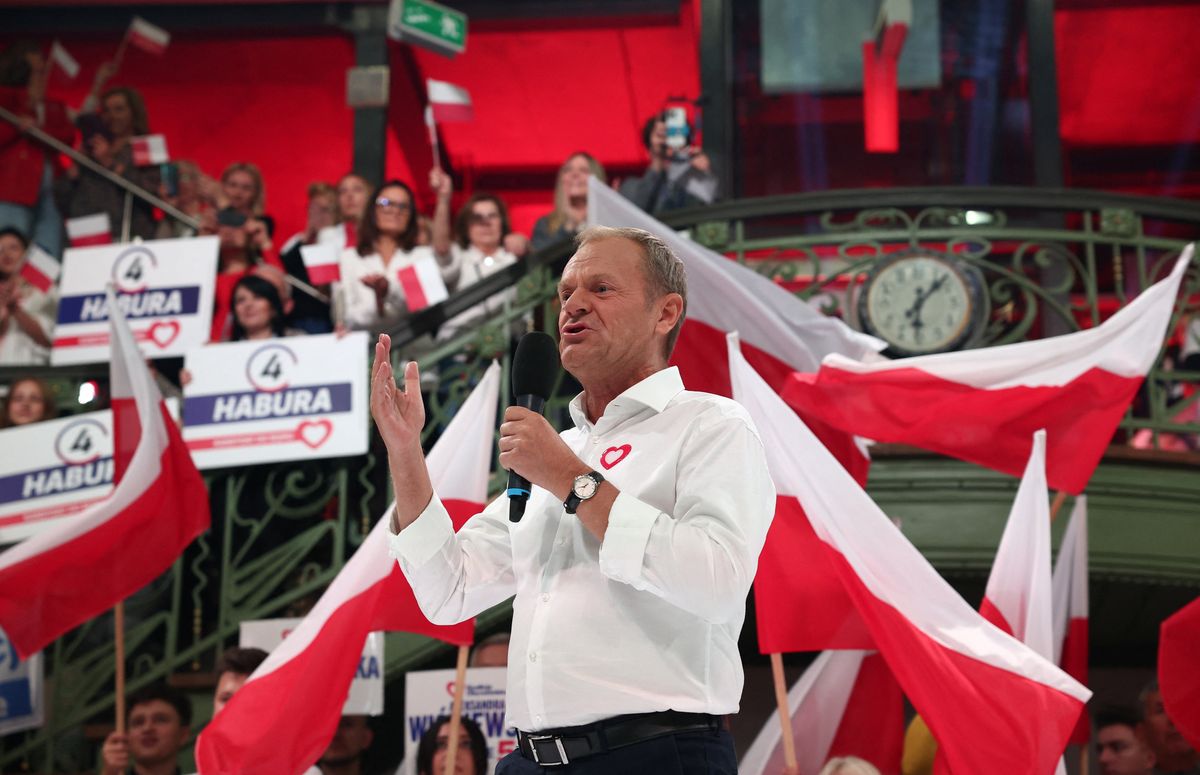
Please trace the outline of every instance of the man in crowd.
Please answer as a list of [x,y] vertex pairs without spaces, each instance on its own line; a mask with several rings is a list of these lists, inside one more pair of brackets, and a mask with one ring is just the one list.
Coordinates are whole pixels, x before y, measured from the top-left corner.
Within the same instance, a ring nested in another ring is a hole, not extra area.
[[[668,140],[667,120],[669,115],[665,112],[652,116],[643,127],[642,141],[650,156],[650,166],[642,176],[624,179],[619,188],[620,194],[648,213],[654,214],[685,207],[711,204],[716,197],[717,180],[711,169],[710,160],[701,149],[690,146],[672,147]],[[690,139],[685,132],[680,138],[685,142]]]
[[329,745],[315,766],[309,769],[304,775],[362,775],[365,771],[363,767],[365,753],[373,741],[373,733],[365,715],[342,715],[339,725]]
[[180,691],[164,685],[153,685],[138,692],[129,699],[127,715],[127,731],[124,735],[113,731],[106,739],[103,746],[101,775],[121,775],[127,772],[137,775],[178,775],[177,758],[190,736],[191,708],[189,699]]
[[1155,761],[1154,755],[1140,733],[1141,715],[1131,707],[1114,707],[1101,710],[1094,716],[1094,731],[1097,762],[1101,775],[1152,775]]
[[469,667],[507,667],[510,633],[506,632],[497,632],[476,643],[471,652]]
[[1200,759],[1196,751],[1176,728],[1168,716],[1164,707],[1157,679],[1147,685],[1139,696],[1143,707],[1145,737],[1156,758],[1155,773],[1163,775],[1200,775]]
[[510,406],[501,425],[500,463],[533,483],[523,521],[509,523],[507,499],[499,498],[455,533],[449,516],[432,489],[420,445],[424,414],[416,364],[407,364],[402,393],[393,380],[387,336],[377,343],[371,398],[372,414],[386,444],[397,504],[391,516],[391,547],[426,615],[437,624],[461,621],[515,594],[507,701],[507,722],[519,729],[519,749],[499,763],[498,775],[542,772],[541,765],[564,765],[560,772],[736,773],[736,755],[720,717],[737,711],[744,679],[737,645],[747,594],[774,510],[775,496],[759,435],[741,405],[717,396],[685,391],[677,369],[666,365],[683,321],[687,294],[683,263],[661,240],[642,230],[595,227],[584,231],[560,281],[559,349],[563,365],[584,387],[570,407],[575,426],[559,436],[542,415]]
[[244,684],[249,677],[267,657],[267,652],[258,648],[231,647],[223,653],[217,665],[218,679],[213,698],[213,715],[215,716]]

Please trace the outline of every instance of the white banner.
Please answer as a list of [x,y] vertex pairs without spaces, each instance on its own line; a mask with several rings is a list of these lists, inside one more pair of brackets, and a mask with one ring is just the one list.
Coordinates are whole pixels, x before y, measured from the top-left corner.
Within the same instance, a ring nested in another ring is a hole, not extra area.
[[367,356],[368,341],[366,332],[354,332],[339,339],[335,335],[307,336],[212,345],[188,351],[185,362],[192,380],[184,389],[184,438],[199,469],[303,459],[359,455],[368,450]]
[[44,679],[41,651],[26,660],[20,660],[14,647],[4,632],[0,629],[0,736],[41,726],[44,720]]
[[[371,632],[368,636],[364,645],[358,668],[343,709],[343,715],[381,715],[384,711],[384,638],[382,632]],[[249,620],[239,623],[239,646],[244,648],[255,647],[270,652],[301,622],[302,618],[280,618],[263,620]]]
[[[493,771],[497,762],[517,748],[516,730],[508,728],[505,721],[506,668],[468,668],[462,710],[462,714],[476,722],[487,740],[489,753],[489,773]],[[450,716],[452,706],[455,669],[410,672],[406,674],[405,723],[405,746],[406,756],[397,775],[416,775],[416,752],[420,739],[439,716]]]
[[218,248],[217,237],[201,237],[66,249],[64,255],[57,320],[51,356],[52,365],[103,362],[109,359],[109,327],[105,287],[112,283],[117,294],[117,300],[130,324],[142,353],[149,358],[183,355],[188,349],[208,341],[212,319]]

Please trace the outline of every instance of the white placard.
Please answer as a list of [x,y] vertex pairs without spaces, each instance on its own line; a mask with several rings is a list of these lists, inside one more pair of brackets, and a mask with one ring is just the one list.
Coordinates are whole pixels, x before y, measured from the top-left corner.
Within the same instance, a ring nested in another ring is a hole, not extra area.
[[143,355],[149,358],[177,356],[209,340],[213,308],[218,249],[217,237],[200,237],[67,249],[64,254],[57,318],[50,361],[54,365],[101,362],[109,360],[109,330],[106,288],[111,282]]
[[184,362],[192,378],[184,390],[184,439],[199,470],[229,466],[358,455],[368,450],[367,355],[367,333],[357,332],[339,338],[332,334],[211,345],[189,351]]
[[[507,669],[502,667],[467,669],[462,714],[476,722],[487,740],[489,753],[489,773],[493,771],[497,762],[517,748],[516,730],[506,727],[505,708]],[[438,717],[451,715],[455,669],[440,670],[410,672],[406,674],[405,721],[405,759],[397,775],[416,775],[416,752],[420,739]]]
[[[0,430],[0,544],[16,542],[72,516],[109,495],[113,487],[113,434],[111,410],[102,410]],[[165,402],[172,417],[179,417],[179,402],[172,397]]]
[[44,678],[41,652],[34,654],[27,660],[20,660],[13,645],[4,632],[0,629],[0,736],[10,733],[42,726],[44,718]]
[[[343,715],[381,715],[384,711],[384,638],[382,632],[373,632],[368,634],[360,659],[359,666],[351,685],[348,697],[342,711]],[[244,648],[255,647],[269,652],[279,645],[287,635],[299,625],[301,618],[280,618],[263,620],[250,620],[241,622],[239,628],[239,645]]]

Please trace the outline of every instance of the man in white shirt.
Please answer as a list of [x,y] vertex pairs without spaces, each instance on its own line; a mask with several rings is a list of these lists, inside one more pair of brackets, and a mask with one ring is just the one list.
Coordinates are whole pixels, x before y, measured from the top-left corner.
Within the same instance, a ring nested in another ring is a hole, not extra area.
[[426,615],[439,624],[462,621],[515,594],[507,696],[508,723],[520,729],[520,749],[500,762],[497,775],[555,770],[572,773],[735,773],[737,757],[719,717],[737,711],[744,678],[737,643],[745,613],[745,600],[774,510],[775,494],[758,435],[744,409],[728,399],[684,390],[677,369],[666,366],[687,306],[683,264],[662,241],[642,230],[595,227],[584,232],[560,282],[559,348],[563,365],[584,387],[570,407],[575,426],[559,436],[541,415],[510,406],[501,425],[500,463],[533,483],[533,491],[522,522],[509,524],[506,498],[496,500],[455,534],[446,511],[432,490],[419,444],[424,417],[416,365],[407,364],[403,393],[392,378],[387,337],[377,343],[372,389],[372,412],[386,445],[398,504],[391,518],[391,548]]

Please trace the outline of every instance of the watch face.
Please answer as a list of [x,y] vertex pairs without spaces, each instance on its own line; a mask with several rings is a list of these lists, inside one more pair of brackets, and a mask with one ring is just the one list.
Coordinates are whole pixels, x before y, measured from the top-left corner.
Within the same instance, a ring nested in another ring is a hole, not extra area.
[[885,340],[897,354],[911,355],[951,350],[965,342],[971,333],[979,302],[978,283],[951,259],[930,255],[909,255],[893,259],[879,266],[866,281],[860,300],[860,314],[864,327],[871,333]]
[[582,475],[574,478],[573,491],[576,496],[582,500],[586,500],[595,495],[599,484],[591,477],[587,475]]

